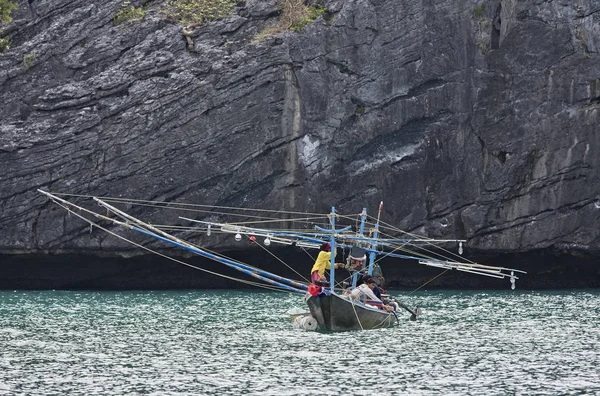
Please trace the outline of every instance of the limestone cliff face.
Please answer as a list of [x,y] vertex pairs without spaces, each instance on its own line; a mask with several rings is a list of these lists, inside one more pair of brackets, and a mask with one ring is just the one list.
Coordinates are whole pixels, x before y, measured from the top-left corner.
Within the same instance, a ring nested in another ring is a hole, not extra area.
[[[258,206],[298,211],[326,212],[333,204],[344,213],[356,213],[366,206],[373,212],[384,199],[383,220],[409,230],[468,239],[470,249],[514,253],[542,249],[597,254],[600,248],[600,128],[600,7],[595,0],[560,1],[498,0],[465,2],[461,0],[326,0],[329,19],[320,18],[299,33],[289,32],[251,43],[253,37],[278,18],[276,0],[248,0],[228,18],[194,29],[189,47],[180,26],[166,20],[159,1],[146,2],[148,13],[143,21],[115,27],[112,20],[122,1],[34,0],[20,2],[11,24],[2,26],[1,36],[10,38],[11,48],[0,55],[0,254],[120,247],[119,242],[107,237],[87,238],[88,228],[71,220],[36,192],[39,187],[50,191],[179,201],[208,204]],[[23,60],[36,54],[29,68]]]

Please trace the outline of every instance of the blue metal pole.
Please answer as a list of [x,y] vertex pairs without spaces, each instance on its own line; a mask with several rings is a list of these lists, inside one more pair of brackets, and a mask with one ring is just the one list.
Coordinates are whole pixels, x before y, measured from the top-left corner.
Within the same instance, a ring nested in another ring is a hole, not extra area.
[[[336,233],[341,233],[351,229],[351,226],[348,226],[338,230],[335,230],[334,228],[333,232]],[[320,231],[326,232],[329,234],[333,233],[332,232],[332,230],[324,229],[318,226],[314,226],[315,228],[316,229]]]
[[[369,256],[369,260],[368,275],[372,275],[373,268],[376,255],[376,253],[372,250]],[[378,236],[379,224],[375,224],[375,229],[372,240],[372,249],[373,249],[375,249],[375,244]]]
[[336,250],[335,241],[335,209],[336,208],[332,207],[331,216],[331,223],[332,227],[330,241],[330,249],[331,254],[330,259],[330,289],[333,294],[335,282],[335,254]]
[[[359,234],[360,236],[364,236],[364,230],[367,213],[366,215],[367,208],[363,208],[363,212],[361,214],[361,222],[359,230]],[[359,246],[361,246],[360,244],[359,242]]]
[[[184,245],[169,239],[144,230],[134,226],[133,225],[132,229],[143,234],[195,253],[201,256],[208,258],[226,265],[239,271],[289,291],[304,294],[308,287],[307,286],[280,276],[264,271],[245,265],[236,262],[201,250],[194,247]],[[287,283],[291,286],[263,277],[268,276]]]
[[[379,206],[377,221],[375,225],[375,229],[372,240],[371,241],[371,249],[375,250],[376,248],[376,242],[378,237],[379,231],[379,222],[382,210],[383,205],[383,201],[382,200]],[[372,275],[373,268],[376,255],[373,251],[372,251],[369,258],[369,262],[368,275]]]
[[[359,230],[359,234],[362,238],[364,235],[364,229],[366,220],[367,212],[366,214],[367,209],[363,207],[363,210],[361,214],[361,221]],[[358,272],[355,272],[352,277],[352,288],[356,287],[357,282],[358,278]],[[360,241],[357,245],[362,247],[362,243]]]

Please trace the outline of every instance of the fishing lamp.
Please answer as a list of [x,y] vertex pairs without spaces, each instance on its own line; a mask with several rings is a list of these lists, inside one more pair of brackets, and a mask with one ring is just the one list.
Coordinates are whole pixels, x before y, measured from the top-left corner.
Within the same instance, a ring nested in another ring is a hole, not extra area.
[[515,284],[515,280],[514,271],[511,271],[510,280],[511,286],[511,290],[515,290],[516,285]]

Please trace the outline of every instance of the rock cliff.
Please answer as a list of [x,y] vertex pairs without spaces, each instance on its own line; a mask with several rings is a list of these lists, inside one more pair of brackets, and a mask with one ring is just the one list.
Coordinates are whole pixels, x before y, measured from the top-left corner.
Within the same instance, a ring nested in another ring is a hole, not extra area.
[[298,32],[288,31],[256,40],[255,36],[278,20],[280,10],[276,0],[248,0],[233,9],[231,16],[196,28],[184,36],[182,27],[166,18],[160,1],[139,2],[148,10],[143,20],[116,26],[113,20],[123,1],[92,2],[81,0],[20,0],[11,23],[0,25],[0,35],[11,42],[0,58],[0,253],[10,255],[92,252],[123,254],[120,242],[108,237],[88,238],[86,226],[69,219],[36,191],[39,187],[51,191],[234,206],[240,205],[325,213],[333,205],[344,213],[358,213],[365,206],[373,210],[384,200],[383,219],[402,228],[431,236],[465,238],[472,252],[503,254],[541,252],[547,255],[578,257],[595,264],[600,250],[600,129],[600,4],[593,0],[562,1],[514,0],[325,0],[326,14]]

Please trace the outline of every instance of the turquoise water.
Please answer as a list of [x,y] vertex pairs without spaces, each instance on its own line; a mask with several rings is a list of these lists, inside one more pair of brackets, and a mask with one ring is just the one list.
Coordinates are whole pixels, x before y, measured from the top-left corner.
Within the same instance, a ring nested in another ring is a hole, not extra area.
[[372,331],[325,334],[305,331],[293,327],[286,312],[295,307],[303,308],[302,296],[264,292],[218,291],[152,292],[76,292],[58,291],[36,292],[0,292],[0,395],[210,395],[306,395],[436,394],[477,395],[535,394],[539,395],[600,394],[600,291],[517,292],[499,292],[423,291],[401,299],[410,306],[421,305],[424,314],[418,322],[410,322],[405,314],[399,327]]

